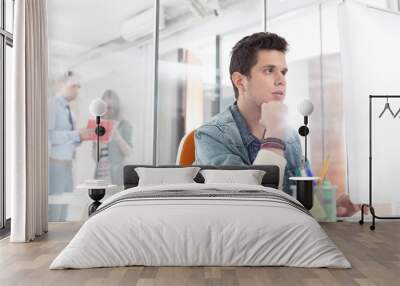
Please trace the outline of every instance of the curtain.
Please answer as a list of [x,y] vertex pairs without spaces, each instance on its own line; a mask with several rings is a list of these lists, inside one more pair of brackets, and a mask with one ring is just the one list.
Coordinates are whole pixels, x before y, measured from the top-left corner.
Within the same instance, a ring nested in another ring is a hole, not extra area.
[[11,210],[11,231],[10,242],[26,242],[30,241],[46,232],[48,228],[47,210],[48,202],[48,166],[47,113],[47,89],[48,65],[46,0],[21,0],[15,1],[14,36],[14,46],[13,50],[14,64],[12,91],[9,116],[11,144],[8,149],[10,153],[10,180],[12,209]]

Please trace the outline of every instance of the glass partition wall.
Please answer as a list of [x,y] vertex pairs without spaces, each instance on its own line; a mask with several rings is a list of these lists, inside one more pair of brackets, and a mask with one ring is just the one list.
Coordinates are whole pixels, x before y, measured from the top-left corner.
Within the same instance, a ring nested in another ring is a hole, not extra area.
[[[340,56],[337,14],[338,0],[317,1],[313,0],[291,1],[265,0],[147,0],[143,1],[69,0],[49,0],[48,4],[49,26],[49,121],[49,166],[49,218],[54,221],[81,220],[87,217],[87,207],[91,202],[85,190],[79,190],[75,187],[89,179],[100,178],[119,187],[107,192],[107,196],[122,189],[122,166],[126,164],[175,164],[179,144],[183,136],[198,127],[234,102],[234,95],[229,73],[230,52],[234,44],[244,36],[264,30],[282,35],[289,42],[286,104],[289,108],[290,125],[297,130],[303,120],[297,109],[298,103],[305,98],[311,99],[315,107],[310,119],[310,146],[308,153],[313,171],[317,174],[325,158],[331,156],[330,179],[338,187],[338,194],[346,191],[346,169],[340,64]],[[103,98],[108,106],[108,113],[102,120],[111,127],[110,137],[100,143],[100,163],[95,162],[96,146],[93,136],[88,136],[93,127],[93,117],[89,112],[89,103],[96,98]],[[382,8],[391,8],[391,1],[363,1]]]
[[[144,164],[152,164],[153,95],[152,91],[154,10],[153,1],[123,1],[90,0],[86,1],[54,0],[48,1],[49,57],[49,207],[49,220],[57,221],[81,220],[87,217],[87,207],[91,202],[87,190],[76,189],[77,185],[91,179],[102,179],[119,187],[107,190],[106,197],[122,189],[122,171],[124,165],[129,163]],[[107,113],[102,118],[102,122],[111,129],[100,143],[100,159],[97,164],[97,148],[94,131],[94,118],[89,111],[89,103],[96,98],[102,98],[107,104]]]
[[186,1],[186,5],[182,5],[182,1],[176,1],[160,0],[160,19],[164,18],[163,14],[168,15],[168,11],[174,11],[174,16],[166,19],[164,23],[160,24],[159,35],[158,88],[158,95],[157,146],[156,164],[175,164],[179,143],[183,136],[201,125],[234,101],[233,90],[229,78],[229,59],[232,45],[244,35],[260,31],[263,25],[261,10],[264,2],[258,0],[240,1],[225,0],[217,1]]

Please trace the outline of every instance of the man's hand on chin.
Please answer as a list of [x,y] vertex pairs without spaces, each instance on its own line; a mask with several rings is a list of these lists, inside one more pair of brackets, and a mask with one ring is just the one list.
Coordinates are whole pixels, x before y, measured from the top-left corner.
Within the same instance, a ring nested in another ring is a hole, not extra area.
[[269,101],[271,102],[261,104],[261,113],[260,124],[264,126],[266,129],[265,137],[273,137],[278,138],[283,140],[286,121],[288,110],[287,106],[280,101]]

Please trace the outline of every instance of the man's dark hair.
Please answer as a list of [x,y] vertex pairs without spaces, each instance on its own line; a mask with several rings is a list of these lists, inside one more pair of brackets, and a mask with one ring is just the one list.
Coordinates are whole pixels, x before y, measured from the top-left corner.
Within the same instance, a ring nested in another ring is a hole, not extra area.
[[287,51],[288,45],[285,39],[281,37],[276,34],[267,32],[259,32],[243,38],[234,46],[231,53],[230,70],[230,75],[236,99],[238,98],[239,92],[237,88],[234,84],[232,80],[232,75],[234,72],[238,72],[249,77],[251,68],[257,63],[257,55],[259,50],[275,50],[280,51],[284,53]]

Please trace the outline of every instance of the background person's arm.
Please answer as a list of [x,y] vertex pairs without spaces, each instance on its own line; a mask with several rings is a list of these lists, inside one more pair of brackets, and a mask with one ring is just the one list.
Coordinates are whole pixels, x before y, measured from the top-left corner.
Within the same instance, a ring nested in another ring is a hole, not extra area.
[[53,145],[72,144],[80,144],[82,141],[89,140],[89,136],[93,133],[94,133],[94,130],[87,128],[82,128],[78,130],[58,130],[50,129],[50,125],[48,130],[50,143]]
[[48,133],[50,144],[52,145],[71,144],[80,142],[80,135],[78,130],[56,130],[57,113],[61,112],[57,106],[55,99],[51,98],[49,101],[48,114]]
[[118,145],[124,157],[125,157],[129,156],[132,152],[131,140],[132,132],[132,128],[128,122],[126,121],[120,121],[118,126],[116,126],[113,128],[111,137]]
[[81,142],[80,138],[79,131],[75,130],[69,131],[58,131],[49,129],[49,139],[52,145],[72,144]]

